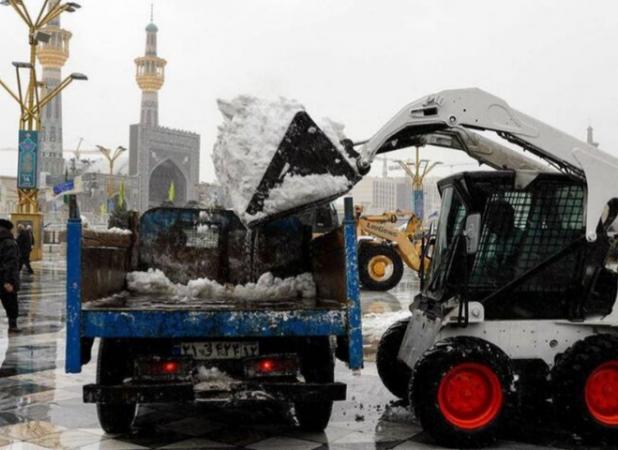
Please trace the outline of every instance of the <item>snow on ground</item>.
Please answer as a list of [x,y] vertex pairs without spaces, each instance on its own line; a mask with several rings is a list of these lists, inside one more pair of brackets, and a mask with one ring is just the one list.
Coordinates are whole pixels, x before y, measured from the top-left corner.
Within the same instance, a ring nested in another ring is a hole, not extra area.
[[398,321],[412,316],[408,310],[401,310],[401,311],[382,313],[370,313],[362,316],[362,321],[363,335],[366,342],[375,342],[379,341],[384,332],[393,324]]
[[287,300],[297,298],[316,298],[316,286],[311,273],[304,273],[297,276],[283,279],[274,276],[269,272],[261,275],[256,283],[248,283],[244,285],[233,285],[229,284],[223,285],[207,278],[201,278],[189,281],[187,285],[172,283],[160,269],[150,269],[145,272],[131,272],[127,274],[128,289],[139,294],[166,294],[189,299],[210,298],[240,300]]
[[[334,177],[330,175],[290,176],[286,177],[281,185],[273,190],[271,198],[267,199],[265,206],[266,211],[250,217],[245,212],[284,136],[296,113],[304,110],[304,106],[294,100],[282,98],[272,101],[260,99],[249,96],[239,96],[230,101],[218,100],[218,106],[225,119],[218,129],[218,137],[213,149],[212,157],[218,178],[229,199],[231,208],[246,222],[258,219],[266,215],[286,210],[308,202],[347,191],[350,186],[344,177]],[[327,119],[322,119],[318,125],[335,146],[341,150],[340,140],[344,138],[342,125]],[[342,158],[347,158],[345,152],[341,151]]]
[[231,376],[216,367],[212,367],[208,368],[203,365],[200,365],[194,377],[195,384],[194,389],[197,391],[228,390],[235,381]]

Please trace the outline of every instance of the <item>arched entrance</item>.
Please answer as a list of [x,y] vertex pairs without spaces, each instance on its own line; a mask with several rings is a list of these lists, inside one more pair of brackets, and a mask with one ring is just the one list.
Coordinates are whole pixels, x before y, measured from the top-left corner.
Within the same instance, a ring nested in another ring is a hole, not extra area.
[[159,206],[168,201],[170,186],[173,181],[175,195],[173,203],[176,206],[184,206],[187,201],[187,185],[185,177],[182,172],[171,160],[167,159],[155,168],[151,175],[149,185],[149,207]]

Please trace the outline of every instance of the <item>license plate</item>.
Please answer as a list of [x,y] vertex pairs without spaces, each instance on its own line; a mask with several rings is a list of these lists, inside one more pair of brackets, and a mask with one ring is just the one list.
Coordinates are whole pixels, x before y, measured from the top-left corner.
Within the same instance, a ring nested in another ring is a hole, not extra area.
[[221,359],[237,359],[258,356],[259,352],[259,346],[258,342],[248,342],[244,341],[240,342],[228,341],[211,341],[207,342],[193,342],[183,343],[179,346],[180,354],[184,356],[190,356],[198,360]]

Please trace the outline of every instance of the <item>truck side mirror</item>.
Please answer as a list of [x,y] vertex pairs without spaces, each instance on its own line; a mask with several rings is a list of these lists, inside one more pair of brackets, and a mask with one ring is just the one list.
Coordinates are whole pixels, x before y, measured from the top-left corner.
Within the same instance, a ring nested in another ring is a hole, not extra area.
[[464,236],[466,240],[466,251],[469,256],[476,253],[478,249],[480,239],[481,225],[481,213],[472,213],[467,216],[465,225]]

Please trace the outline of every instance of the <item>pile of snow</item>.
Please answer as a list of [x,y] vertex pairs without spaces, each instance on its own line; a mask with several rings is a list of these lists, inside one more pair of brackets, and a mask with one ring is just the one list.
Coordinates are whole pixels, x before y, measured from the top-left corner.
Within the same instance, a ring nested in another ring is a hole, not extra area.
[[261,276],[256,283],[248,283],[244,285],[222,285],[214,281],[207,278],[202,278],[189,281],[187,286],[191,297],[204,298],[228,298],[244,300],[255,300],[272,299],[274,300],[296,298],[315,298],[316,294],[316,288],[312,274],[306,273],[293,277],[283,279],[275,277],[269,271]]
[[[218,107],[225,119],[218,129],[218,137],[213,149],[212,157],[218,178],[230,201],[230,207],[246,222],[260,217],[245,216],[245,212],[285,134],[295,115],[300,111],[304,111],[304,106],[296,101],[283,98],[271,101],[248,96],[239,96],[230,101],[218,100]],[[306,202],[310,199],[319,199],[345,191],[349,186],[344,177],[335,177],[327,174],[322,176],[314,175],[306,177],[292,176],[285,178],[283,184],[277,188],[276,198],[269,200],[268,213],[285,210]],[[337,148],[341,149],[339,141],[344,138],[342,125],[324,118],[318,125]],[[341,158],[347,158],[344,151]]]
[[145,272],[130,272],[127,276],[128,289],[139,294],[167,294],[182,298],[197,298],[243,300],[287,300],[297,298],[316,298],[316,286],[311,273],[304,273],[297,276],[283,279],[274,276],[269,272],[262,274],[256,283],[248,283],[244,285],[233,285],[229,284],[223,285],[207,278],[201,278],[189,281],[187,285],[172,283],[160,269],[150,269]]

